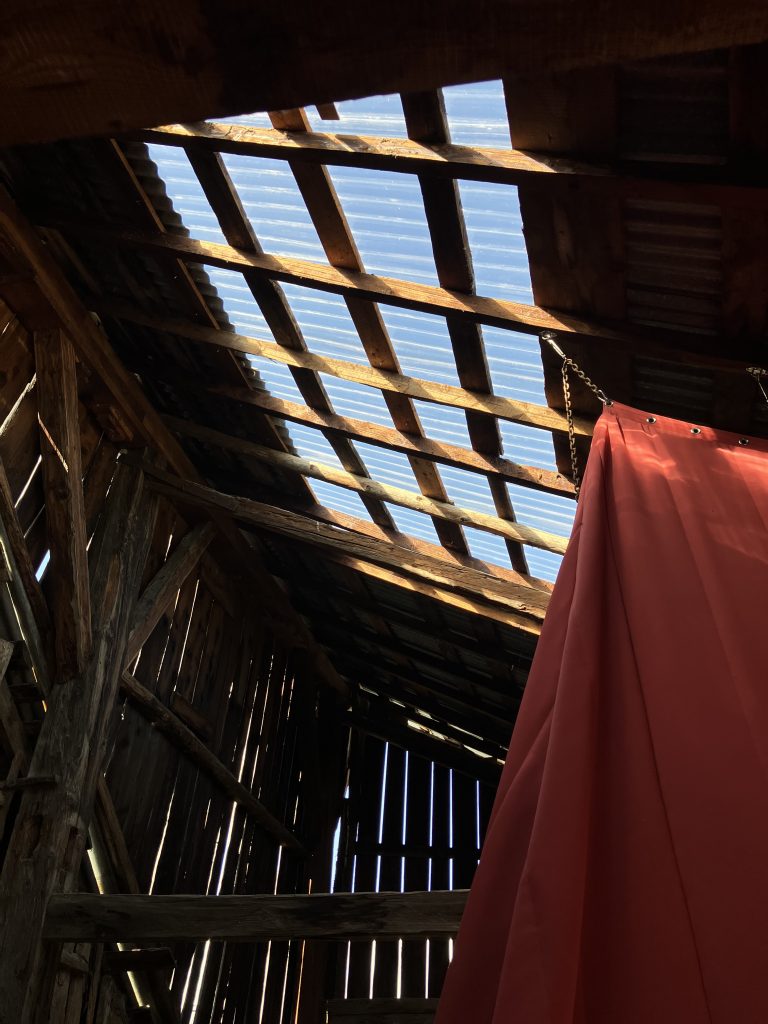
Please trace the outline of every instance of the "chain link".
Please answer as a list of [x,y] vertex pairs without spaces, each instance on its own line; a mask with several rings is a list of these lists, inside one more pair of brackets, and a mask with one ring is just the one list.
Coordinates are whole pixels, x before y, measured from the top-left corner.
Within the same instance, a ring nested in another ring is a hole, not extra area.
[[571,369],[595,395],[602,404],[611,405],[612,403],[603,390],[599,388],[583,370],[579,367],[577,363],[565,354],[556,342],[556,334],[551,331],[546,331],[541,334],[541,340],[546,342],[562,360],[561,372],[562,378],[565,409],[568,429],[568,439],[573,483],[577,502],[580,494],[581,477],[579,468],[575,434],[569,374]]
[[767,403],[768,401],[768,393],[763,383],[763,378],[768,377],[768,370],[760,367],[748,367],[746,370],[747,374],[752,376],[760,390]]

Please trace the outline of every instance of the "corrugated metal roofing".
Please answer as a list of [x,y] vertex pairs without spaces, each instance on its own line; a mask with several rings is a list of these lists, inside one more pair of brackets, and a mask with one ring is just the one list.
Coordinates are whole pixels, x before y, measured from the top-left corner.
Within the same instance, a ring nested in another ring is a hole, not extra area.
[[[330,173],[367,271],[381,275],[437,285],[437,276],[421,193],[416,176],[352,168],[330,168]],[[464,181],[460,187],[479,294],[532,303],[531,287],[516,188]],[[224,160],[262,247],[268,252],[325,263],[326,257],[287,162],[228,155]],[[454,385],[459,383],[445,318],[381,304],[380,310],[404,373]],[[364,363],[368,361],[342,297],[288,284],[283,289],[309,349],[319,354]],[[499,328],[483,329],[493,388],[497,394],[544,404],[544,379],[537,340]],[[456,143],[510,146],[501,82],[445,89],[445,100],[453,139]],[[177,212],[192,236],[223,243],[221,231],[182,149],[151,145],[150,152]],[[403,138],[407,134],[399,97],[387,96],[338,104],[340,121],[324,121],[312,110],[307,111],[313,130]],[[242,333],[274,340],[241,274],[210,267],[208,273],[235,328]],[[509,491],[519,521],[566,536],[571,528],[575,506],[569,500],[512,486]],[[379,390],[321,375],[334,409],[343,415],[391,426],[391,417]],[[501,421],[504,454],[517,461],[552,469],[556,467],[550,434]],[[417,492],[416,482],[406,456],[377,446],[354,443],[372,478]],[[459,506],[493,514],[494,508],[486,478],[458,468],[438,467],[449,497]],[[470,448],[465,418],[460,410],[418,401],[416,407],[427,436]],[[290,423],[287,429],[297,453],[338,467],[332,448],[318,430]],[[256,357],[251,361],[269,390],[278,397],[304,404],[288,368]],[[320,503],[362,518],[369,518],[359,496],[334,485],[309,481]],[[509,557],[503,539],[476,529],[464,529],[472,555],[508,567]],[[429,516],[398,507],[387,506],[401,531],[437,543],[437,536]],[[526,552],[532,574],[553,580],[561,558],[530,548]],[[269,128],[266,114],[232,119]]]

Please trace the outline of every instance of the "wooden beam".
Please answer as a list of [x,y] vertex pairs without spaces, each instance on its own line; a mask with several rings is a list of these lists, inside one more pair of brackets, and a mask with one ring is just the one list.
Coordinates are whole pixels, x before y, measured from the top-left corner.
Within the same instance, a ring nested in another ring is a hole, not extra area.
[[520,618],[531,632],[538,633],[538,623],[549,600],[549,593],[528,586],[501,581],[458,565],[452,573],[445,563],[426,557],[405,544],[387,543],[347,530],[342,530],[284,509],[279,509],[249,499],[222,493],[211,488],[178,478],[148,465],[145,470],[153,477],[153,488],[177,501],[197,507],[228,512],[239,521],[345,555],[352,553],[357,557],[391,564],[410,572],[425,574],[431,579],[475,591],[484,598],[520,612]]
[[87,555],[87,541],[83,490],[77,373],[74,347],[61,330],[34,332],[34,347],[37,378],[38,414],[48,542],[50,547],[57,681],[65,681],[78,675],[84,670],[91,648],[91,617]]
[[599,188],[621,197],[718,204],[726,200],[746,207],[764,209],[768,200],[767,184],[748,171],[738,178],[727,168],[690,165],[679,168],[666,164],[630,165],[592,162],[517,149],[501,149],[458,145],[438,140],[396,139],[371,136],[302,132],[209,122],[205,123],[167,125],[139,133],[141,140],[150,143],[288,161],[294,168],[300,164],[315,164],[414,174],[432,179],[469,180],[525,187],[541,191],[574,188]]
[[125,665],[131,664],[154,629],[167,607],[208,547],[216,531],[212,524],[208,522],[192,528],[179,542],[173,552],[144,590],[137,603],[126,648]]
[[[564,415],[548,407],[492,395],[477,394],[462,388],[382,370],[362,364],[288,349],[274,343],[232,332],[216,331],[181,320],[165,318],[144,313],[127,304],[92,298],[91,303],[99,312],[141,326],[203,344],[222,346],[287,365],[329,374],[340,379],[430,402],[491,415],[541,429],[567,432],[567,421]],[[573,427],[579,436],[592,436],[593,423],[577,416]]]
[[155,520],[143,498],[141,473],[129,466],[121,466],[113,483],[101,527],[91,546],[91,605],[94,610],[92,655],[81,678],[71,686],[54,688],[48,698],[48,707],[29,767],[29,775],[56,777],[56,786],[24,790],[0,876],[0,996],[1,1020],[28,1024],[36,1005],[41,933],[47,900],[53,888],[70,889],[78,875],[86,841],[98,779],[103,769],[109,727],[127,633],[128,620]]
[[370,578],[423,596],[454,609],[467,613],[481,616],[536,636],[541,630],[531,627],[531,620],[497,605],[449,589],[443,585],[437,585],[393,569],[347,554],[325,551],[324,556]]
[[248,0],[235,0],[212,8],[201,0],[167,0],[160,9],[149,0],[135,0],[116,23],[111,8],[83,0],[66,0],[51,6],[8,0],[2,11],[3,60],[0,66],[0,87],[5,98],[0,121],[1,143],[26,143],[118,131],[172,121],[187,122],[257,110],[280,110],[371,95],[489,79],[546,68],[552,71],[751,44],[768,38],[768,15],[761,0],[737,0],[725,7],[719,0],[638,1],[629,17],[623,0],[609,0],[599,5],[575,5],[568,0],[481,1],[469,19],[462,0],[444,0],[438,18],[430,0],[371,0],[364,9],[343,2],[320,6],[307,0],[270,7],[269,18]]
[[153,694],[141,684],[129,672],[123,672],[120,681],[121,690],[147,719],[169,738],[171,742],[202,770],[234,801],[248,812],[256,822],[286,848],[304,854],[302,845],[294,834],[287,829],[219,760],[189,728]]
[[558,554],[564,555],[568,542],[566,538],[488,514],[466,509],[445,501],[437,501],[405,489],[384,484],[367,477],[358,476],[316,461],[249,442],[233,440],[238,449],[263,463],[272,467],[326,482],[352,491],[454,523],[471,527]]
[[44,937],[58,941],[140,941],[221,940],[232,942],[284,941],[297,938],[308,939],[431,937],[455,935],[468,896],[466,890],[422,892],[294,895],[198,896],[193,895],[99,896],[84,893],[52,895],[48,904]]
[[[17,272],[34,279],[39,290],[42,305],[50,311],[76,347],[78,356],[104,384],[122,420],[178,473],[199,479],[197,472],[173,434],[167,429],[134,376],[126,370],[103,332],[78,297],[32,227],[21,213],[6,191],[0,188],[0,238],[4,238],[17,261]],[[281,590],[264,568],[258,554],[228,521],[216,522],[217,528],[225,539],[240,569],[256,579],[266,608],[292,622],[296,639],[312,654],[316,671],[331,687],[343,692],[344,685],[325,655],[317,646]],[[9,307],[13,308],[12,296],[7,290],[4,294]]]
[[485,324],[537,335],[546,330],[602,338],[606,341],[637,344],[644,340],[663,339],[671,335],[677,340],[679,335],[674,332],[652,332],[621,322],[593,321],[527,304],[446,290],[439,287],[352,271],[341,271],[329,265],[263,253],[255,254],[218,243],[191,238],[179,234],[167,235],[107,228],[79,222],[62,222],[54,225],[66,235],[111,247],[117,245],[154,253],[171,253],[188,262],[219,267],[223,269],[260,275],[267,279],[347,296],[356,296],[395,306],[439,315],[464,317]]
[[[219,388],[208,392],[224,398],[251,404],[270,415],[308,426],[337,430],[354,440],[359,440],[383,448],[416,455],[449,466],[502,479],[532,489],[571,498],[576,497],[573,485],[562,475],[556,472],[514,462],[504,457],[490,455],[426,437],[415,437],[397,430],[374,423],[333,414],[320,414],[306,406],[274,397],[265,391],[242,388]],[[177,435],[227,447],[224,442],[214,440],[214,434],[220,438],[227,437],[236,442],[241,440],[189,421],[166,415],[163,420]]]

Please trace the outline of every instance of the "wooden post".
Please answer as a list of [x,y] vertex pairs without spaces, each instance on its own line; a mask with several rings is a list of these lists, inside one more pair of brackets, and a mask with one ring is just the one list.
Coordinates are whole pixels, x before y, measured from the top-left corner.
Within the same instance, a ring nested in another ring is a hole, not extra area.
[[65,681],[82,673],[89,657],[91,644],[91,618],[78,408],[76,361],[73,347],[61,330],[35,331],[34,342],[38,387],[38,416],[48,535],[51,559],[57,681]]
[[28,772],[31,776],[55,776],[56,786],[24,790],[0,879],[0,918],[4,923],[0,938],[0,1024],[28,1024],[39,996],[37,989],[42,929],[47,901],[52,891],[70,889],[77,877],[93,806],[95,790],[105,756],[108,726],[121,671],[129,621],[148,544],[154,524],[143,497],[143,475],[134,467],[118,466],[99,533],[93,543],[90,600],[95,613],[92,654],[84,672],[68,686],[54,688]]

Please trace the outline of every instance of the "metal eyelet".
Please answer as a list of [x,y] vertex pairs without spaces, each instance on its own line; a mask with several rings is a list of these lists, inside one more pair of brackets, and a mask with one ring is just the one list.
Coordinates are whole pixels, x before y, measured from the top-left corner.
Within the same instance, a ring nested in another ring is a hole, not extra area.
[[749,440],[746,438],[740,438],[737,443],[741,446],[746,446],[749,444]]
[[701,433],[701,429],[697,427],[695,427],[691,428],[691,434],[697,435]]
[[646,422],[650,424],[655,423],[656,421],[656,417],[652,416],[650,416],[646,418]]

